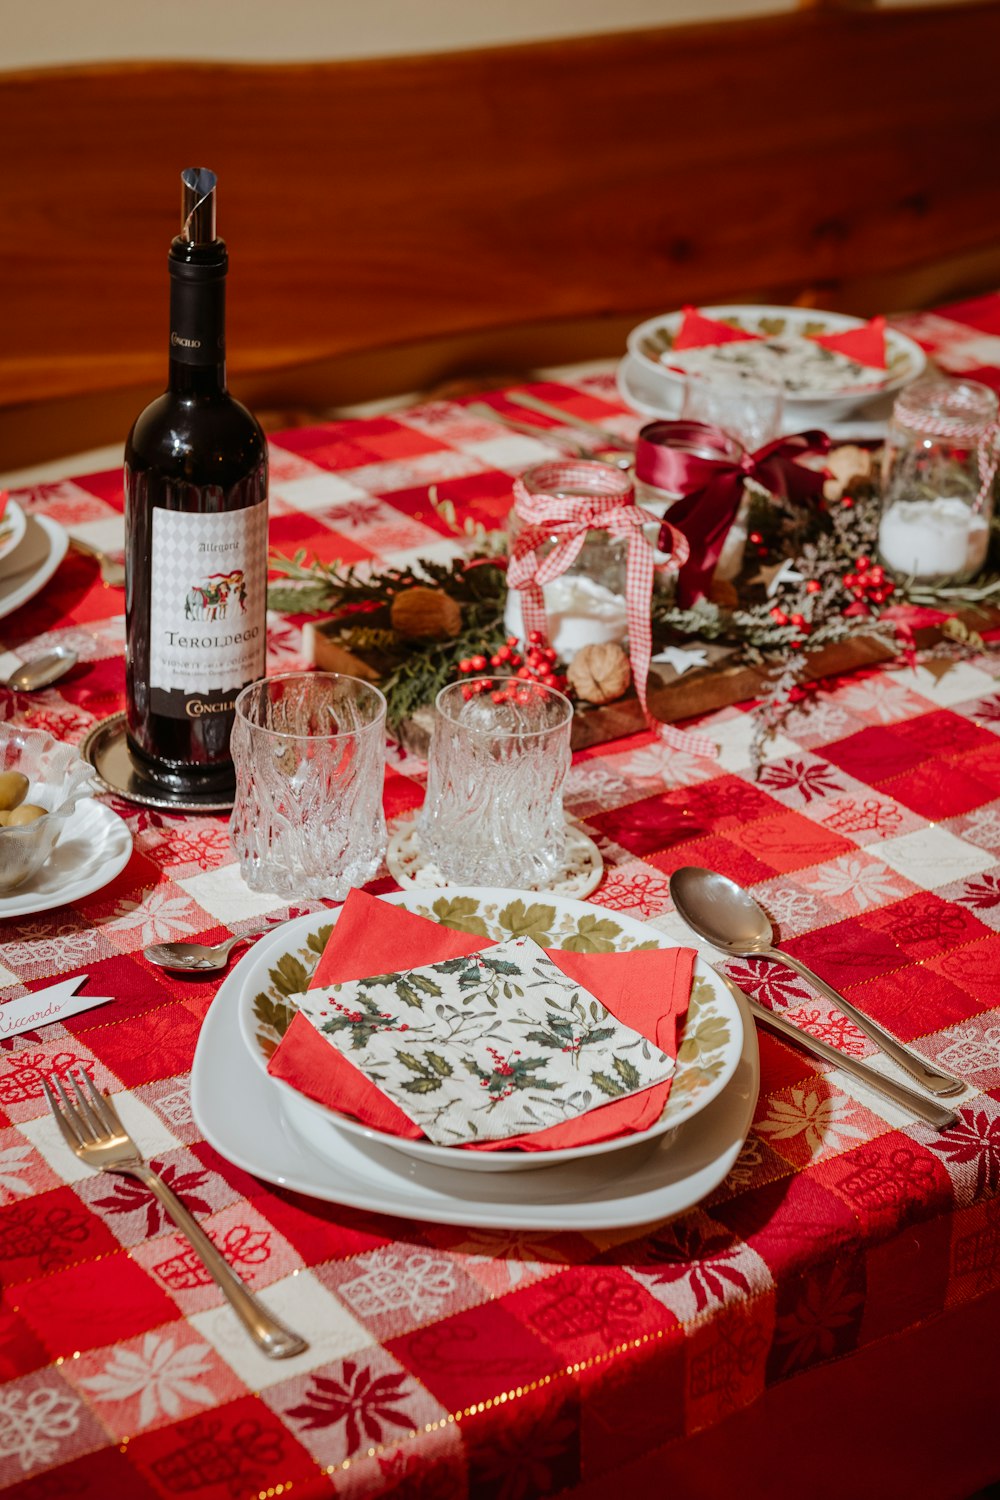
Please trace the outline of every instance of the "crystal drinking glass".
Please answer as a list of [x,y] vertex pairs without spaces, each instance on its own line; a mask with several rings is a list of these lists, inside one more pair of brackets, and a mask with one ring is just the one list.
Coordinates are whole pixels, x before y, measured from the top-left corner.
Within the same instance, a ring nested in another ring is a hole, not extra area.
[[704,375],[689,373],[685,378],[681,418],[715,426],[738,441],[751,454],[780,435],[784,402],[784,391],[782,385],[757,373],[742,372],[734,368],[732,373]]
[[237,698],[231,744],[238,785],[229,836],[249,888],[290,897],[343,899],[351,887],[363,885],[377,870],[387,846],[383,801],[386,699],[372,684],[340,674],[308,672],[279,675],[248,685]]
[[451,684],[437,695],[435,723],[428,755],[427,797],[418,822],[420,848],[450,883],[489,886],[547,886],[557,880],[565,861],[565,826],[562,802],[563,785],[570,765],[572,706],[564,694],[536,683],[501,678]]

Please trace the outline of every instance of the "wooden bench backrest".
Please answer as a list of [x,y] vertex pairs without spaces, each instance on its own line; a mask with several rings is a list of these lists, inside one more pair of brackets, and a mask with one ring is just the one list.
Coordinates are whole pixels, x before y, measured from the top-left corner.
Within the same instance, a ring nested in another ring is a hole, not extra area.
[[176,224],[180,167],[205,163],[220,175],[220,225],[232,256],[230,341],[233,373],[263,392],[276,372],[363,353],[531,325],[552,329],[604,318],[619,331],[648,310],[751,294],[859,307],[897,285],[932,295],[1000,275],[1000,3],[912,10],[804,11],[776,17],[446,55],[288,66],[133,64],[0,75],[7,167],[0,178],[0,240],[4,268],[0,346],[0,414],[40,402],[157,387],[162,382],[167,291],[164,258]]

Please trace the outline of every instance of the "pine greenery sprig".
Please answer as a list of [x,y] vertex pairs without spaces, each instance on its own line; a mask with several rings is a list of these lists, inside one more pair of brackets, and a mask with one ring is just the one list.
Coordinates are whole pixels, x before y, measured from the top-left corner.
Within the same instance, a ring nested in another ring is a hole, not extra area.
[[[493,655],[506,639],[503,618],[506,598],[505,559],[487,553],[463,556],[446,563],[422,558],[411,568],[362,573],[354,566],[308,561],[301,550],[292,557],[271,557],[271,567],[289,580],[288,585],[272,584],[268,592],[268,608],[288,614],[328,614],[341,625],[334,639],[348,651],[376,654],[384,666],[380,686],[388,701],[387,722],[393,733],[418,710],[433,703],[438,691],[456,678],[459,661],[475,654]],[[457,636],[438,641],[402,641],[388,624],[391,601],[397,595],[413,587],[436,587],[461,604],[463,626]]]

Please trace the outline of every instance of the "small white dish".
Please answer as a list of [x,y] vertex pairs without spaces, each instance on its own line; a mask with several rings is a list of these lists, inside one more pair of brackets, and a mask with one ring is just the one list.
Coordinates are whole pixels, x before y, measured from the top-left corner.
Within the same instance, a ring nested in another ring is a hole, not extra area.
[[597,1230],[656,1223],[689,1209],[717,1187],[735,1164],[751,1123],[759,1089],[759,1063],[756,1034],[750,1013],[740,1004],[742,1047],[733,1078],[723,1092],[697,1117],[656,1142],[639,1143],[609,1159],[581,1161],[526,1174],[462,1172],[421,1162],[394,1149],[348,1136],[329,1114],[324,1122],[302,1107],[307,1101],[284,1101],[242,1043],[237,1005],[241,980],[236,968],[222,984],[201,1026],[193,1067],[190,1093],[195,1120],[205,1140],[229,1161],[271,1184],[325,1201],[416,1221],[526,1231]]
[[[296,1122],[312,1119],[317,1141],[331,1141],[326,1128],[332,1124],[340,1134],[415,1158],[424,1164],[473,1173],[524,1172],[621,1152],[639,1143],[634,1135],[558,1151],[536,1152],[517,1150],[471,1151],[388,1135],[335,1113],[267,1073],[267,1062],[283,1032],[273,1024],[275,1018],[285,1027],[294,1013],[274,980],[285,986],[291,973],[311,975],[324,942],[320,929],[330,929],[340,914],[337,908],[294,919],[260,940],[231,971],[239,989],[238,1014],[240,1031],[247,1054]],[[405,891],[383,895],[380,899],[434,920],[458,910],[461,921],[479,923],[484,936],[502,938],[512,935],[499,918],[516,903],[552,914],[545,932],[531,932],[543,947],[555,948],[576,941],[595,921],[606,925],[596,935],[623,951],[654,941],[662,948],[673,946],[664,936],[632,918],[567,897],[497,889],[452,887],[440,892]],[[694,973],[695,987],[682,1041],[689,1043],[678,1063],[662,1118],[640,1138],[647,1143],[671,1132],[709,1106],[727,1086],[739,1062],[743,1044],[743,1019],[730,992],[709,966],[697,958]]]
[[13,499],[8,498],[0,520],[0,566],[13,553],[23,540],[27,524],[26,514]]
[[[750,358],[755,347],[762,351],[760,358],[769,360],[768,369],[785,384],[785,405],[799,410],[809,407],[832,414],[851,411],[872,398],[896,391],[916,378],[924,369],[927,358],[918,344],[889,325],[885,330],[888,369],[881,371],[834,360],[801,364],[800,350],[819,350],[805,339],[805,329],[835,335],[866,326],[864,318],[809,308],[766,305],[730,304],[698,308],[699,313],[715,321],[736,320],[748,332],[762,333],[781,343],[777,354],[770,344],[724,346],[715,368],[726,369],[734,348],[743,350],[741,358]],[[653,390],[670,390],[679,402],[686,375],[684,368],[673,368],[658,356],[658,336],[677,334],[684,312],[677,310],[645,320],[630,332],[627,343],[631,360],[653,383]]]
[[132,835],[126,823],[110,807],[89,797],[79,803],[67,821],[59,842],[46,864],[28,882],[0,899],[0,919],[26,916],[57,908],[92,894],[109,883],[126,867],[132,851]]
[[36,595],[50,580],[66,555],[69,539],[64,528],[44,515],[28,515],[26,519],[25,532],[20,542],[5,558],[0,574],[0,619],[5,618]]
[[0,724],[0,771],[20,777],[26,782],[16,809],[4,814],[4,819],[15,817],[28,806],[41,814],[30,821],[0,828],[0,895],[12,894],[30,884],[50,860],[80,800],[93,790],[92,770],[73,745],[60,741],[44,730],[29,728],[13,720]]

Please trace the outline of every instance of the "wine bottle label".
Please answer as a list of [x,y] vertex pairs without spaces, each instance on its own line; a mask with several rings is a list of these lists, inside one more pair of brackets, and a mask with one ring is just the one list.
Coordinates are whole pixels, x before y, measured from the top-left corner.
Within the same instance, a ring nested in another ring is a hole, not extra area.
[[241,688],[264,675],[266,628],[267,500],[244,509],[208,514],[153,508],[150,640],[150,710],[169,717],[192,719],[230,711]]

